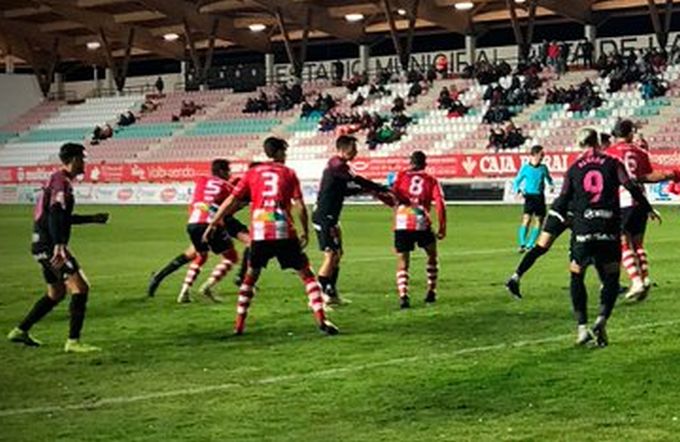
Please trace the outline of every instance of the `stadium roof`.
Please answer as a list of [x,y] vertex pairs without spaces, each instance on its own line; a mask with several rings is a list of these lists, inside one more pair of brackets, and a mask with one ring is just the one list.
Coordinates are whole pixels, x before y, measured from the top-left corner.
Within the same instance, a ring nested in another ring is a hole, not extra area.
[[[4,55],[9,53],[30,63],[43,54],[59,54],[59,60],[78,60],[87,64],[106,65],[114,58],[126,55],[186,59],[186,44],[193,45],[198,50],[209,47],[212,35],[214,48],[238,47],[259,52],[269,52],[271,42],[282,41],[286,33],[291,41],[304,38],[306,28],[309,39],[328,37],[353,42],[368,41],[373,35],[390,31],[390,14],[397,30],[407,29],[410,18],[415,11],[415,29],[439,29],[462,34],[480,32],[496,22],[510,21],[512,8],[519,19],[526,18],[532,2],[536,1],[535,15],[538,19],[567,20],[595,24],[611,15],[648,7],[648,3],[671,4],[680,0],[474,0],[467,2],[460,0],[0,0],[0,50]],[[251,25],[265,25],[260,32],[251,31]],[[350,22],[353,13],[358,21]]]

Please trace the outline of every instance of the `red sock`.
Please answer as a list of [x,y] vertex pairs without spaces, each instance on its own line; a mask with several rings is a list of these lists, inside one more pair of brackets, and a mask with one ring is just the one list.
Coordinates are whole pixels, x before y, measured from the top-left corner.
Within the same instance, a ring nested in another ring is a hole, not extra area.
[[436,262],[432,264],[427,264],[426,271],[427,275],[427,279],[428,291],[435,291],[436,289],[438,277],[438,263]]
[[231,249],[226,252],[222,254],[222,260],[219,264],[215,266],[209,279],[209,283],[211,286],[218,283],[233,268],[234,264],[238,261],[238,257],[237,253],[235,249]]
[[187,287],[191,287],[200,273],[201,272],[201,268],[207,260],[207,255],[198,255],[191,263],[187,271],[184,281],[184,285]]
[[255,294],[254,289],[255,279],[247,273],[239,289],[237,305],[237,314],[235,326],[235,332],[239,334],[244,332],[245,325],[245,320],[247,316],[251,301]]
[[318,323],[322,323],[325,319],[325,313],[323,307],[323,299],[321,293],[321,288],[314,275],[313,274],[306,276],[301,278],[305,287],[305,291],[309,301],[309,306],[312,310],[316,320]]
[[399,297],[402,298],[408,296],[408,292],[409,278],[408,270],[398,270],[396,274],[397,286]]
[[626,241],[622,245],[622,263],[631,281],[638,284],[642,282],[641,279],[640,269],[638,267],[638,258],[636,254],[630,247]]
[[645,283],[649,276],[649,265],[647,253],[643,246],[642,240],[640,242],[634,245],[639,262],[640,272],[640,276]]

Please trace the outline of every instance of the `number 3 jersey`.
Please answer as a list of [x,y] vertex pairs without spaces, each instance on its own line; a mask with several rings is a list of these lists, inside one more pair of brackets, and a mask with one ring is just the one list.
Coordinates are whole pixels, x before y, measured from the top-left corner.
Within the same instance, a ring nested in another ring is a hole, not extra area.
[[241,180],[233,191],[234,197],[241,201],[250,200],[251,223],[250,228],[250,233],[252,241],[277,240],[293,238],[297,237],[291,213],[292,201],[296,199],[302,200],[302,194],[298,178],[294,171],[282,164],[273,162],[266,162],[251,168]]
[[201,176],[195,180],[195,185],[193,193],[192,200],[189,205],[189,215],[188,224],[207,224],[211,222],[214,215],[222,202],[230,195],[234,188],[234,184],[215,176]]
[[629,177],[623,165],[618,159],[600,152],[589,150],[568,169],[560,195],[553,204],[553,208],[559,213],[566,213],[568,207],[573,213],[572,231],[577,242],[598,241],[611,241],[618,240],[620,233],[620,219],[619,186],[633,187]]
[[404,170],[398,173],[393,184],[392,189],[395,193],[399,201],[410,201],[409,205],[401,203],[397,205],[395,212],[394,230],[419,231],[423,231],[430,230],[432,225],[430,212],[433,201],[439,206],[444,206],[442,190],[436,178],[423,171]]

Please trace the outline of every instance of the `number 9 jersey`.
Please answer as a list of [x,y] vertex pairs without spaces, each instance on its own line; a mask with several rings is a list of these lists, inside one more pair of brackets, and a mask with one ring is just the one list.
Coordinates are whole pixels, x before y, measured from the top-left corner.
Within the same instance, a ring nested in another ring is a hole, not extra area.
[[238,200],[243,201],[250,199],[251,222],[250,231],[252,241],[292,239],[297,237],[291,213],[292,201],[303,199],[299,181],[296,173],[285,165],[273,162],[266,162],[251,168],[237,185],[233,192],[233,196]]
[[399,201],[410,201],[410,205],[404,204],[398,204],[395,213],[395,219],[394,230],[419,231],[426,231],[431,229],[432,224],[430,214],[431,206],[434,201],[437,206],[437,211],[442,210],[444,206],[443,193],[437,179],[422,170],[405,170],[398,173],[391,188],[397,196]]

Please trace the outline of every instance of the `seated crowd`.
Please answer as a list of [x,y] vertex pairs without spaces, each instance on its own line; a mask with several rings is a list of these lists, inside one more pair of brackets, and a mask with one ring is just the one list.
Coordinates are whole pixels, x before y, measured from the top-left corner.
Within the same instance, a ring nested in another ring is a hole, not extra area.
[[558,87],[549,88],[546,93],[545,104],[569,104],[568,110],[573,112],[582,111],[589,111],[599,107],[603,104],[603,100],[590,80],[586,79],[577,86],[572,85],[568,88]]
[[648,84],[646,91],[651,98],[665,94],[667,87],[660,77],[668,64],[668,55],[666,50],[650,49],[630,50],[624,55],[618,52],[608,54],[602,53],[598,59],[596,66],[601,78],[609,78],[609,93],[620,91],[625,85],[641,82]]
[[248,98],[242,113],[256,113],[273,111],[280,112],[286,111],[291,109],[296,105],[302,103],[304,96],[302,87],[297,81],[290,86],[284,83],[279,85],[276,90],[273,97],[269,97],[263,90],[256,98]]
[[497,152],[501,150],[520,148],[529,137],[524,136],[522,129],[517,127],[511,122],[504,128],[499,126],[491,129],[490,132],[488,149],[493,149]]

